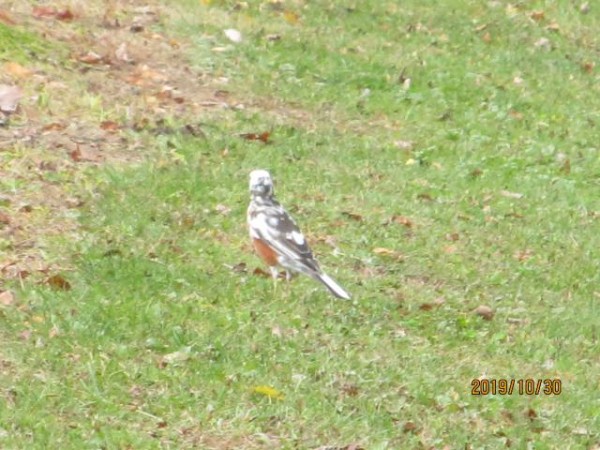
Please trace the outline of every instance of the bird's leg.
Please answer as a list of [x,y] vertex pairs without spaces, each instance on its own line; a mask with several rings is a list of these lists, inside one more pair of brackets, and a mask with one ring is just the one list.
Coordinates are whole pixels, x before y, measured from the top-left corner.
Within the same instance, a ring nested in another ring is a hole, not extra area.
[[286,281],[285,292],[285,296],[286,298],[290,296],[289,295],[291,288],[291,283],[290,283],[294,273],[286,269],[285,271]]
[[269,267],[273,280],[273,295],[275,295],[277,290],[277,280],[279,272],[276,266],[271,266]]

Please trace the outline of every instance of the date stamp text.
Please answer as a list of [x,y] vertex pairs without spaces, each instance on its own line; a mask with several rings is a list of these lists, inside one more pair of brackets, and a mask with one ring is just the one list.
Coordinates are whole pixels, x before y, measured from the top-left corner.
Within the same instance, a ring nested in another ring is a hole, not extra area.
[[487,379],[473,379],[471,383],[471,395],[483,396],[488,395],[512,395],[514,394],[531,396],[536,395],[560,395],[562,392],[562,383],[560,379],[535,379],[531,378],[521,379],[506,379],[502,378],[496,379]]

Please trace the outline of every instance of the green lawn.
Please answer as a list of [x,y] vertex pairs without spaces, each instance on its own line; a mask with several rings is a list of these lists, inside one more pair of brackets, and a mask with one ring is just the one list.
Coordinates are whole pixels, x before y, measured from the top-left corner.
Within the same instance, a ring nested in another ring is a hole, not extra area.
[[[142,136],[149,150],[140,164],[90,168],[79,189],[87,199],[81,215],[80,240],[57,238],[47,252],[70,256],[74,270],[63,274],[73,287],[66,291],[31,282],[9,284],[16,303],[0,308],[0,448],[299,448],[344,448],[354,443],[366,449],[456,448],[591,449],[600,446],[600,272],[600,160],[598,140],[600,121],[600,74],[598,64],[600,8],[581,9],[578,2],[538,1],[512,4],[502,1],[228,2],[176,1],[176,11],[162,26],[187,45],[181,51],[208,88],[224,90],[231,107],[198,116],[205,138],[174,134]],[[267,167],[275,176],[277,196],[300,223],[323,267],[353,295],[352,301],[338,301],[308,278],[296,277],[288,287],[253,273],[262,263],[252,254],[245,226],[248,172]],[[561,395],[471,395],[472,380],[481,377],[492,379],[559,379]],[[245,139],[238,134],[271,131],[269,144]],[[242,32],[242,43],[231,43],[222,32],[229,27]],[[484,304],[496,313],[487,321],[473,311]]]

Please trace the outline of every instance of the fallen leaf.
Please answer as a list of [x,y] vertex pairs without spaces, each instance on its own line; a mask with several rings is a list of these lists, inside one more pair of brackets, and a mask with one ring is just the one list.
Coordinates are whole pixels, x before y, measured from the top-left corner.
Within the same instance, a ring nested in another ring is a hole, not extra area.
[[553,22],[546,27],[546,29],[549,31],[554,32],[558,32],[560,31],[560,27],[557,22]]
[[31,330],[28,329],[23,331],[19,334],[19,338],[24,341],[28,341],[31,337],[32,333]]
[[506,191],[508,190],[503,190],[499,193],[503,196],[509,198],[520,199],[524,197],[524,194],[516,192]]
[[115,55],[118,61],[119,60],[125,62],[130,62],[132,61],[129,56],[127,52],[127,44],[124,42],[119,45],[119,46],[115,51]]
[[530,17],[535,21],[539,21],[538,22],[544,19],[545,18],[545,14],[544,11],[538,10],[539,11],[534,11],[530,13]]
[[271,42],[278,41],[281,39],[281,35],[277,34],[269,34],[265,36],[265,39],[268,41],[273,41]]
[[267,143],[269,142],[270,134],[271,133],[267,131],[259,134],[257,133],[243,133],[239,135],[241,137],[248,140],[259,140],[266,144]]
[[269,398],[269,399],[282,400],[286,397],[281,393],[281,392],[274,388],[270,386],[265,385],[261,385],[253,388],[252,390],[253,392]]
[[525,261],[529,259],[533,256],[534,253],[532,249],[526,249],[522,250],[518,250],[513,254],[513,258],[519,261]]
[[0,224],[7,225],[9,225],[11,222],[10,216],[8,214],[1,211],[0,212]]
[[404,433],[416,433],[418,428],[416,424],[414,422],[410,421],[409,421],[404,424],[402,429]]
[[524,114],[518,111],[511,109],[508,113],[510,117],[511,117],[517,120],[521,120],[524,118]]
[[254,269],[252,273],[253,275],[267,278],[271,278],[271,274],[267,272],[261,268],[258,267]]
[[32,11],[32,13],[33,17],[37,18],[52,17],[56,16],[57,12],[56,8],[48,6],[35,6]]
[[6,85],[0,84],[0,111],[7,113],[11,113],[16,111],[19,101],[22,96],[21,90],[18,86],[10,85]]
[[432,302],[428,303],[424,303],[419,306],[419,309],[423,311],[429,311],[435,308],[439,308],[441,306],[445,303],[445,299],[442,297],[438,297]]
[[545,50],[551,50],[552,46],[550,40],[546,38],[539,38],[534,44],[535,47],[538,48]]
[[0,10],[0,22],[4,23],[6,25],[15,25],[16,23],[5,10]]
[[219,213],[225,216],[229,215],[230,211],[231,213],[231,208],[227,206],[222,204],[218,204],[217,206],[216,204],[215,210]]
[[119,130],[120,129],[120,125],[116,122],[107,120],[108,121],[102,121],[100,124],[100,128],[103,130],[113,133]]
[[529,408],[524,411],[524,416],[529,419],[532,420],[536,419],[537,418],[537,414],[534,409],[530,408]]
[[357,443],[352,443],[340,448],[340,450],[365,450],[365,448],[361,445]]
[[412,228],[413,226],[413,222],[408,218],[404,216],[396,215],[395,215],[386,222],[389,224],[393,223],[397,224],[402,225],[407,228]]
[[363,220],[363,216],[359,214],[346,211],[342,211],[341,214],[353,220],[357,221],[361,221]]
[[394,142],[395,147],[396,147],[401,150],[408,151],[412,150],[415,144],[411,141],[403,140],[398,140]]
[[32,75],[32,71],[26,68],[20,64],[16,62],[6,62],[3,66],[4,72],[15,77],[20,78],[25,78]]
[[293,25],[297,24],[300,18],[298,14],[292,11],[285,10],[283,14],[285,21]]
[[63,276],[59,274],[54,275],[49,277],[45,280],[45,283],[54,289],[67,291],[71,289],[71,285]]
[[74,17],[74,15],[68,8],[63,10],[56,13],[56,17],[58,20],[65,21],[71,21]]
[[432,196],[430,194],[426,193],[421,193],[417,195],[417,199],[419,200],[428,201],[432,201],[434,200]]
[[474,311],[475,314],[481,317],[485,320],[492,320],[495,314],[491,307],[490,307],[486,305],[479,305]]
[[403,255],[399,252],[386,248],[381,247],[377,247],[372,250],[374,254],[381,256],[390,257],[400,261],[401,260],[403,259]]
[[457,241],[460,239],[460,235],[458,233],[454,232],[455,233],[449,233],[445,235],[445,239],[449,241]]
[[14,301],[14,296],[11,291],[2,291],[4,292],[0,292],[0,303],[4,306],[10,306]]
[[341,389],[342,393],[343,393],[348,396],[353,397],[357,396],[359,392],[359,388],[355,384],[349,383],[345,383],[347,384],[342,385]]
[[52,131],[61,131],[65,129],[66,125],[62,123],[54,122],[45,125],[41,128],[43,132]]
[[594,71],[595,65],[595,63],[591,61],[585,61],[587,62],[583,62],[581,65],[582,70],[587,73],[590,74]]
[[106,58],[90,50],[85,54],[78,57],[78,60],[84,63],[92,65],[96,64],[100,64],[106,60]]
[[69,153],[70,158],[75,162],[80,162],[82,159],[82,153],[78,144],[77,144],[76,148],[70,152]]
[[443,248],[443,252],[447,254],[453,254],[457,252],[458,248],[456,245],[448,245]]
[[171,364],[177,362],[184,362],[190,359],[191,355],[191,347],[187,346],[180,350],[168,354],[162,355],[161,362],[165,364]]
[[242,33],[235,29],[225,29],[223,32],[229,40],[235,43],[240,43],[242,40]]

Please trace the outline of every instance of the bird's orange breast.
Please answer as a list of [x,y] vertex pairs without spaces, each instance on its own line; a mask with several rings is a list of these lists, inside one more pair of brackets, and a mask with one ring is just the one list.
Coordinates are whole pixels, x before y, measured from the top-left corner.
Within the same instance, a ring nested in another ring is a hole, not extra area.
[[259,256],[270,266],[274,266],[278,264],[277,257],[277,253],[266,243],[260,239],[256,238],[253,238],[253,244],[256,251]]

